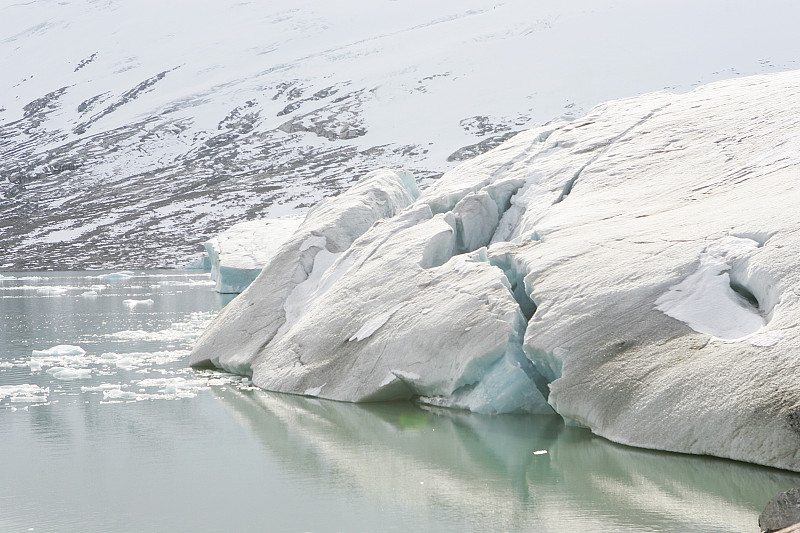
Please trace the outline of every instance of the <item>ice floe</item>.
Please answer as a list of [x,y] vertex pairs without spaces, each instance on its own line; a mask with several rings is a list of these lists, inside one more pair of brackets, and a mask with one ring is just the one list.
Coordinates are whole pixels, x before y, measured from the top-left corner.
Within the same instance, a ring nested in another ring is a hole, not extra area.
[[117,272],[104,274],[96,277],[99,279],[108,280],[127,280],[133,277],[134,273],[130,271],[120,271],[122,272]]
[[154,305],[154,301],[151,299],[124,299],[123,304],[129,307],[146,306]]
[[32,357],[51,357],[80,356],[84,355],[87,352],[79,346],[69,345],[59,345],[43,350],[32,350]]
[[33,384],[21,384],[19,385],[0,385],[0,401],[7,400],[13,403],[42,403],[47,402],[50,391],[49,387],[43,387]]

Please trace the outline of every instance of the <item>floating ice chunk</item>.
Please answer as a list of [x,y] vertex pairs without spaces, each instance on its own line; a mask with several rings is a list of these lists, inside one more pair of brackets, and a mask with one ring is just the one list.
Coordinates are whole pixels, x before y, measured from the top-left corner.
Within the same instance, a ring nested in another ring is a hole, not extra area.
[[45,350],[32,350],[32,357],[53,357],[76,356],[81,356],[87,353],[85,350],[79,346],[67,345],[57,345]]
[[102,392],[112,390],[119,390],[122,385],[118,384],[104,383],[99,385],[93,386],[82,386],[81,389],[82,392]]
[[91,291],[86,291],[82,293],[81,294],[82,297],[86,298],[90,298],[97,297],[99,293],[93,290],[89,290]]
[[349,341],[360,341],[368,338],[380,328],[398,311],[406,304],[400,303],[390,309],[387,312],[379,314],[369,319],[353,336],[349,338]]
[[173,377],[169,378],[152,378],[144,379],[134,383],[145,389],[159,387],[158,393],[148,395],[153,399],[159,398],[164,399],[169,399],[190,398],[196,396],[199,391],[209,386],[209,381],[200,379],[188,380],[181,377]]
[[120,401],[134,401],[139,399],[137,393],[130,391],[123,390],[120,388],[111,388],[103,391],[103,399],[111,401],[115,400]]
[[129,279],[133,276],[133,272],[127,271],[123,271],[121,272],[109,273],[98,276],[99,279],[118,280],[125,280]]
[[0,401],[6,398],[11,402],[16,403],[40,403],[47,402],[48,396],[50,391],[49,387],[43,387],[33,384],[21,384],[19,385],[0,385]]
[[62,287],[58,287],[52,286],[54,287],[40,287],[36,289],[36,293],[43,295],[55,296],[59,296],[67,293],[69,289]]
[[[267,389],[298,394],[312,392],[323,382],[325,397],[348,402],[425,397],[432,403],[487,412],[534,411],[548,402],[559,414],[605,437],[626,444],[745,460],[800,471],[800,377],[798,323],[800,315],[800,245],[797,174],[800,169],[800,71],[721,82],[681,94],[656,93],[597,106],[583,121],[560,121],[526,132],[446,173],[408,208],[379,223],[370,213],[383,203],[369,201],[384,185],[361,195],[351,191],[311,210],[292,245],[276,256],[249,289],[227,306],[195,346],[191,361],[252,374],[254,383]],[[285,323],[286,297],[310,275],[317,250],[308,237],[321,237],[349,268],[325,291],[316,294],[281,336],[274,335]],[[488,244],[495,264],[466,263],[460,252]],[[400,302],[408,303],[387,322],[386,311]],[[367,209],[342,209],[342,197]]]
[[52,367],[46,371],[57,379],[65,380],[82,379],[88,378],[92,375],[92,370],[88,368],[78,368],[56,367]]
[[138,300],[134,299],[127,299],[123,301],[123,304],[129,307],[146,306],[153,305],[154,301],[151,299]]
[[125,370],[129,370],[138,366],[142,363],[134,358],[128,357],[123,356],[116,359],[114,363],[116,367]]

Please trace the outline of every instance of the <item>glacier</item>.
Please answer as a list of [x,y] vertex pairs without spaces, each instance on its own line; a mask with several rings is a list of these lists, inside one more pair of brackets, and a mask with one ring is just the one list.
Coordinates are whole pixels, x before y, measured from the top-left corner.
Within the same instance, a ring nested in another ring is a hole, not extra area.
[[251,285],[213,321],[194,347],[189,361],[196,366],[213,366],[252,376],[254,384],[269,390],[355,402],[401,399],[486,413],[555,413],[615,442],[654,449],[710,455],[800,471],[800,344],[796,332],[800,310],[798,287],[800,140],[800,71],[714,82],[684,94],[660,92],[600,104],[579,120],[560,120],[520,133],[494,149],[456,167],[420,194],[409,173],[384,169],[369,174],[348,191],[319,203]]

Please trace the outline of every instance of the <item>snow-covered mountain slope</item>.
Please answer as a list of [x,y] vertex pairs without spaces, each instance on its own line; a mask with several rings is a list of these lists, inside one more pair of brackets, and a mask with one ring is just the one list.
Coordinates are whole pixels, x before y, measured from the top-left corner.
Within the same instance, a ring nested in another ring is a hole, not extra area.
[[[406,175],[385,170],[370,174],[352,190],[315,208],[252,285],[230,303],[194,346],[191,360],[253,375],[254,383],[267,389],[351,401],[406,398],[482,412],[556,412],[614,441],[645,447],[725,457],[800,471],[800,340],[798,336],[800,268],[800,70],[713,83],[679,96],[663,92],[601,104],[580,120],[555,122],[521,133],[500,146],[448,172],[402,212],[403,201],[380,199],[377,189],[392,198]],[[367,217],[353,217],[352,208],[361,207],[384,218],[366,230]]]
[[800,5],[789,0],[645,3],[632,0],[537,2],[482,0],[322,2],[318,0],[247,2],[237,0],[146,2],[132,0],[0,2],[0,269],[46,268],[145,267],[185,264],[204,240],[242,220],[285,215],[342,190],[367,171],[383,166],[412,170],[423,185],[458,162],[492,147],[509,134],[564,114],[578,116],[600,101],[664,88],[685,91],[705,80],[793,68],[800,40],[793,23],[800,17]]

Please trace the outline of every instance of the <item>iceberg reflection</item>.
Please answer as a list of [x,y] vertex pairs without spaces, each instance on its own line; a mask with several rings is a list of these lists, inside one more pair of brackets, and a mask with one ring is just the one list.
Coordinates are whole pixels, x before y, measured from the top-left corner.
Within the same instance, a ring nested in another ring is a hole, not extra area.
[[297,484],[325,485],[347,492],[357,506],[359,499],[403,505],[409,514],[451,515],[479,530],[546,531],[756,531],[758,514],[772,495],[800,483],[798,474],[719,459],[640,450],[617,445],[575,427],[565,426],[558,416],[487,416],[466,412],[418,407],[410,403],[350,404],[258,391],[242,391],[228,386],[218,391],[222,401],[291,472]]

